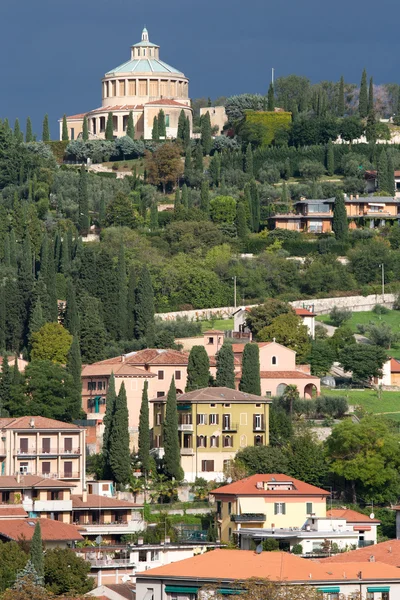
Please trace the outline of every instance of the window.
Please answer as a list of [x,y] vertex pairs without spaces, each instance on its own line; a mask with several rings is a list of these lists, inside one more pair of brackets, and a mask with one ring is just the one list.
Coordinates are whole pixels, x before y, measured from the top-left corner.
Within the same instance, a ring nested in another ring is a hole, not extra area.
[[313,513],[313,506],[311,502],[307,502],[306,505],[306,514],[308,514],[308,515]]
[[165,392],[163,391],[158,391],[157,394],[157,398],[165,396]]
[[208,339],[208,343],[209,345],[213,345],[214,343],[214,339],[213,337],[209,337]]
[[229,435],[223,437],[223,446],[224,448],[233,447],[233,437]]
[[72,142],[75,138],[75,133],[74,128],[70,128],[70,139]]
[[158,378],[159,380],[163,380],[164,378],[164,371],[159,370],[158,373]]
[[151,561],[158,561],[159,559],[159,551],[157,550],[152,550],[151,553]]
[[224,404],[224,407],[229,407],[232,405],[228,404]]
[[272,392],[271,391],[267,391],[266,393],[266,397],[269,398],[273,397],[272,396]]
[[20,438],[20,453],[23,454],[27,454],[28,452],[28,438]]
[[161,425],[162,423],[162,415],[161,413],[157,413],[156,416],[156,425]]
[[147,562],[147,550],[139,550],[139,562]]
[[108,492],[109,489],[109,485],[107,484],[102,484],[102,491],[104,492]]
[[171,115],[167,114],[165,116],[165,123],[166,127],[169,127],[170,125],[170,116]]
[[97,384],[97,389],[100,390],[105,389],[105,382],[101,381],[100,380]]
[[200,448],[206,448],[207,446],[207,437],[202,435],[198,436],[197,437],[197,447]]
[[219,415],[217,414],[210,414],[209,417],[209,424],[212,425],[218,425],[219,421]]
[[381,595],[381,600],[389,600],[389,592],[382,592]]
[[274,503],[274,513],[275,515],[280,514],[286,514],[286,504],[284,503]]
[[50,470],[51,464],[50,462],[42,462],[42,473],[43,475],[50,474]]
[[155,435],[154,440],[154,447],[156,448],[160,448],[162,447],[161,442],[161,435]]
[[230,414],[224,414],[223,417],[223,429],[225,430],[229,430],[231,426]]
[[54,501],[57,501],[62,499],[62,492],[60,491],[51,491],[50,493],[51,497],[50,499]]
[[262,435],[258,435],[254,437],[254,445],[257,446],[263,445],[263,437]]
[[88,390],[91,391],[96,390],[96,382],[88,382]]
[[202,472],[213,472],[214,470],[214,461],[212,460],[203,460],[202,463]]
[[24,474],[28,473],[28,462],[21,462],[19,466],[19,472],[22,474]]
[[275,356],[273,356],[271,360],[272,364],[273,365],[277,365],[277,357]]
[[64,477],[68,478],[73,476],[72,469],[72,462],[69,461],[64,463]]
[[254,406],[258,407],[261,407],[261,404],[257,404]]
[[229,473],[232,462],[230,459],[228,459],[223,461],[223,468],[224,472]]
[[69,453],[73,452],[72,451],[72,442],[73,442],[72,438],[64,438],[64,452]]
[[221,516],[221,511],[222,503],[221,501],[217,501],[216,503],[217,507],[216,509],[217,515]]
[[321,221],[314,221],[309,224],[309,232],[320,233],[324,232],[323,231],[323,222]]
[[207,425],[207,415],[205,414],[198,414],[197,417],[197,424],[200,425]]
[[253,426],[254,430],[261,430],[263,427],[263,415],[259,414],[255,414],[254,416],[253,414]]
[[43,438],[42,441],[42,453],[46,453],[49,454],[50,452],[50,447],[51,439],[49,438]]
[[214,404],[210,404],[211,409],[212,408],[216,406],[215,402]]
[[179,370],[175,371],[175,380],[181,380],[181,371],[177,371]]
[[211,436],[210,439],[210,447],[213,448],[219,447],[219,436]]

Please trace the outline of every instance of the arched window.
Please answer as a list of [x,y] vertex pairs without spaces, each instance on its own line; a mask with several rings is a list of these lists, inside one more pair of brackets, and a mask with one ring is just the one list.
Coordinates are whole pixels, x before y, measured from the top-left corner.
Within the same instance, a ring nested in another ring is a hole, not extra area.
[[282,396],[286,390],[287,384],[283,383],[282,383],[277,386],[277,390],[276,392],[277,396]]
[[272,365],[277,365],[277,358],[276,356],[272,356]]
[[214,448],[219,447],[219,437],[217,436],[211,436],[210,439],[210,447]]
[[224,435],[223,442],[224,442],[223,445],[225,448],[228,447],[233,447],[233,443],[232,436],[228,435],[226,435],[225,437]]
[[197,437],[197,447],[201,448],[205,448],[206,446],[206,436],[201,435]]
[[263,445],[263,436],[257,435],[254,439],[254,445],[257,446]]

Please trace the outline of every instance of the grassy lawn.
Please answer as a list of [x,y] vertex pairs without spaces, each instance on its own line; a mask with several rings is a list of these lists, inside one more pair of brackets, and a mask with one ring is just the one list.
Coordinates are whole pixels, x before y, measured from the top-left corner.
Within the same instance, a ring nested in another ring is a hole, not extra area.
[[322,395],[333,396],[345,396],[350,406],[351,405],[356,406],[354,405],[362,406],[366,411],[374,413],[399,413],[397,414],[388,414],[389,417],[400,421],[400,392],[395,392],[383,391],[381,395],[381,400],[379,400],[378,393],[377,391],[372,389],[356,390],[339,389],[337,390],[322,390]]
[[114,164],[118,166],[118,171],[123,172],[131,172],[134,167],[136,167],[137,175],[144,173],[144,161],[143,157],[138,159],[134,159],[122,161],[108,162],[103,163],[104,167],[112,168]]
[[212,329],[224,331],[229,330],[233,330],[234,323],[234,319],[217,319],[213,321],[206,320],[208,321],[201,321],[202,332]]
[[[378,323],[385,323],[396,333],[400,335],[400,311],[391,310],[386,314],[378,315],[371,311],[361,312],[353,312],[350,320],[345,323],[349,325],[355,333],[359,333],[357,329],[357,324],[367,325],[371,322]],[[387,353],[394,358],[400,358],[400,343],[393,345],[391,349]],[[331,324],[329,315],[321,315],[317,317],[318,321],[325,323],[329,325]]]

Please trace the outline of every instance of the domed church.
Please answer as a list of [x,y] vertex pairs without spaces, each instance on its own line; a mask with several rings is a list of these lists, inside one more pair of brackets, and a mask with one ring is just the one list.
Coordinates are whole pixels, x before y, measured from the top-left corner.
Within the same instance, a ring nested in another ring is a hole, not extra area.
[[[104,139],[108,113],[113,113],[114,138],[125,136],[129,114],[132,110],[135,127],[135,138],[151,139],[154,118],[162,108],[165,114],[167,138],[176,138],[179,115],[183,109],[192,124],[192,112],[189,96],[189,82],[183,73],[166,63],[160,60],[160,47],[150,42],[148,31],[144,27],[141,41],[131,46],[131,55],[128,61],[106,73],[102,81],[102,106],[89,112],[67,117],[68,132],[70,141],[81,137],[85,115],[88,122],[89,139]],[[60,139],[62,139],[62,118],[60,124]]]

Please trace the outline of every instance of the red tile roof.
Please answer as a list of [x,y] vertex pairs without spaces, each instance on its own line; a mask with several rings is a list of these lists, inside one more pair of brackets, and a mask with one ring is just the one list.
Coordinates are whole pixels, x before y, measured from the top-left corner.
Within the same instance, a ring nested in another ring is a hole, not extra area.
[[83,540],[82,536],[78,531],[76,526],[50,519],[32,519],[20,519],[0,520],[0,537],[16,541],[21,538],[25,538],[27,541],[31,540],[35,529],[36,522],[40,522],[43,541],[70,541]]
[[19,482],[16,476],[0,476],[0,489],[15,489],[38,488],[46,489],[47,488],[71,488],[75,487],[75,484],[65,482],[39,476],[31,475],[21,475]]
[[100,107],[91,111],[85,114],[90,115],[98,113],[106,113],[118,111],[122,111],[120,110],[126,111],[143,110],[143,105],[116,105],[114,106]]
[[304,308],[295,308],[294,310],[297,316],[311,317],[316,316],[316,313],[314,313]]
[[[68,120],[72,120],[83,119],[86,114],[87,113],[79,113],[81,114],[70,115],[72,116],[67,116],[66,118],[67,122]],[[61,121],[62,121],[62,119],[58,120]]]
[[136,585],[131,583],[115,584],[105,583],[104,586],[110,590],[118,594],[122,597],[128,600],[134,600],[136,596],[135,592],[136,588]]
[[361,570],[363,580],[400,580],[400,571],[395,567],[378,562],[369,564],[356,562],[347,564],[344,572],[343,566],[332,563],[330,558],[325,562],[318,562],[298,557],[286,552],[264,552],[257,554],[252,551],[218,549],[206,553],[137,574],[138,579],[143,577],[171,579],[175,578],[208,579],[218,582],[244,580],[254,577],[260,578],[267,578],[273,581],[308,582],[308,584],[327,581],[359,581],[359,573]]
[[[85,366],[83,375],[89,367],[95,367],[99,369],[98,375],[100,375],[100,368],[105,368],[105,375],[112,371],[116,372],[116,366],[123,364],[124,365],[136,366],[144,367],[148,365],[187,365],[188,361],[189,353],[170,349],[146,349],[129,353],[125,355],[112,358],[97,362],[92,365]],[[151,377],[154,375],[148,372],[147,375]],[[113,366],[112,369],[108,366]],[[138,370],[139,374],[142,372]]]
[[[382,563],[400,568],[400,540],[394,539],[395,540],[390,540],[355,550],[338,554],[335,556],[320,560],[325,564],[326,561],[334,563],[353,563],[351,562],[368,563],[373,564],[373,560],[376,563]],[[365,571],[363,567],[361,571]]]
[[[330,492],[283,474],[256,474],[216,489],[211,492],[213,495],[216,494],[242,496],[274,496],[278,495],[299,496],[309,495],[318,496],[329,496]],[[291,490],[265,490],[264,488],[258,489],[256,484],[259,482],[272,484],[274,482],[291,482],[295,488]]]
[[[232,344],[232,347],[234,354],[239,353],[243,353],[246,343],[250,343],[251,342],[246,342],[242,344],[236,343]],[[272,342],[259,342],[261,343],[257,343],[258,347],[261,348],[268,345],[274,343]]]
[[391,373],[400,373],[400,361],[396,360],[398,359],[391,358],[390,361],[390,369]]
[[87,502],[83,502],[82,495],[71,495],[72,505],[74,510],[78,509],[95,508],[99,509],[100,508],[142,508],[142,505],[137,504],[133,502],[109,497],[92,494],[87,494]]
[[367,515],[358,512],[350,509],[333,509],[326,512],[327,517],[331,517],[341,519],[345,519],[349,523],[366,523],[376,525],[380,524],[380,521],[377,519],[372,519]]
[[[44,429],[45,430],[61,430],[70,429],[79,431],[81,428],[73,424],[60,421],[39,416],[23,416],[25,417],[11,418],[0,418],[0,429],[8,429],[17,430],[21,429],[38,430]],[[31,422],[33,422],[33,426],[31,426]]]
[[208,330],[203,332],[203,336],[206,335],[212,335],[210,334],[217,335],[223,335],[224,333],[224,331],[218,330]]
[[263,379],[282,379],[280,378],[289,379],[311,379],[320,381],[318,377],[310,375],[301,371],[261,371],[259,376]]
[[186,104],[180,103],[174,100],[164,99],[160,99],[158,100],[152,101],[145,104],[145,106],[153,105],[158,106],[158,105],[173,106],[183,107],[191,110],[190,106]]
[[142,377],[149,378],[156,377],[156,374],[152,374],[145,370],[124,362],[120,362],[115,364],[112,363],[108,364],[96,363],[89,365],[85,365],[82,370],[82,377],[93,377],[110,376],[112,372],[117,377],[127,376],[130,377]]
[[[227,403],[225,402],[257,403],[266,402],[271,403],[271,400],[266,398],[225,387],[208,387],[177,395],[177,402],[204,402],[208,403],[220,402]],[[166,401],[166,396],[151,399],[151,402],[155,402]]]
[[7,517],[15,517],[17,516],[22,518],[28,516],[28,514],[22,507],[16,506],[1,505],[0,508],[0,519],[7,519]]

